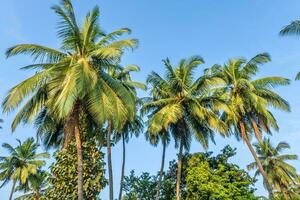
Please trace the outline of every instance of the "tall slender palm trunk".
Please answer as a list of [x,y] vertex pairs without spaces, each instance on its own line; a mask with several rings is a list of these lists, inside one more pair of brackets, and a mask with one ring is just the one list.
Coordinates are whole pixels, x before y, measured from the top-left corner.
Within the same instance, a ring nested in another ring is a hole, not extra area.
[[12,188],[10,193],[9,200],[12,200],[13,194],[15,189],[16,183],[18,181],[14,180],[13,179],[13,183]]
[[106,140],[107,144],[107,161],[108,165],[109,179],[109,198],[110,200],[114,200],[113,195],[113,175],[112,168],[111,151],[111,145],[110,147],[111,141],[112,124],[111,120],[109,120],[108,123],[107,132],[107,136]]
[[124,135],[122,132],[122,151],[123,149],[122,156],[122,161],[121,176],[120,183],[119,198],[117,199],[122,200],[123,183],[124,179],[125,167],[126,153],[126,149],[125,145],[126,147]]
[[84,199],[83,180],[83,160],[82,145],[80,129],[80,114],[82,110],[81,103],[80,101],[77,101],[72,112],[68,118],[64,121],[63,130],[64,134],[63,135],[63,140],[62,142],[63,148],[67,148],[68,146],[71,142],[74,137],[75,137],[77,156],[77,192],[78,200],[82,200]]
[[65,119],[64,126],[64,133],[63,144],[63,148],[67,148],[67,147],[73,138],[75,137],[76,146],[77,154],[77,192],[78,200],[82,200],[84,199],[83,180],[83,160],[82,145],[80,129],[80,115],[82,111],[81,102],[77,101],[72,112],[66,120]]
[[255,151],[248,138],[246,134],[246,131],[245,126],[243,122],[239,122],[240,129],[243,140],[245,141],[249,149],[257,164],[259,170],[262,175],[266,186],[269,194],[269,199],[274,199],[272,188],[268,180],[268,178],[266,172],[264,170],[260,160],[259,159]]
[[75,125],[74,129],[76,142],[77,156],[77,163],[78,181],[78,200],[83,200],[84,195],[83,192],[83,161],[82,148],[82,144],[80,134],[80,130],[78,124],[79,126],[79,121],[76,122],[78,122],[77,125]]
[[166,143],[166,142],[163,138],[163,147],[162,158],[160,172],[159,178],[157,186],[156,199],[157,200],[161,199],[160,198],[160,191],[162,179],[164,170],[165,157]]
[[180,186],[181,180],[182,164],[182,157],[183,145],[183,141],[181,137],[180,144],[178,158],[178,165],[177,174],[176,189],[176,200],[180,200]]

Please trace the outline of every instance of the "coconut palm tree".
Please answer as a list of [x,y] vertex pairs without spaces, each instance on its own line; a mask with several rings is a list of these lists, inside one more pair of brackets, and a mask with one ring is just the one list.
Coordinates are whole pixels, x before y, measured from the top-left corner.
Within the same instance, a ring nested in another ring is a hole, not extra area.
[[230,109],[223,113],[222,118],[231,129],[229,131],[237,136],[238,139],[242,139],[246,143],[252,154],[265,181],[270,197],[273,198],[272,189],[271,185],[268,182],[268,178],[258,157],[257,156],[255,151],[250,142],[253,132],[257,139],[261,140],[262,129],[269,134],[272,128],[278,131],[278,126],[275,118],[268,109],[271,106],[276,109],[280,109],[286,111],[290,110],[288,102],[286,101],[275,92],[274,93],[273,88],[279,85],[285,85],[289,84],[289,80],[281,77],[265,77],[253,80],[253,77],[257,74],[258,66],[271,60],[269,54],[263,53],[265,54],[258,54],[247,62],[246,60],[241,58],[237,59],[232,59],[223,66],[216,65],[211,68],[212,76],[220,78],[224,82],[224,86],[216,89],[216,92],[225,98]]
[[[161,165],[159,174],[159,178],[157,184],[156,200],[159,200],[160,198],[160,192],[161,184],[163,176],[165,160],[166,147],[170,142],[171,137],[169,131],[162,129],[163,130],[158,133],[159,134],[155,133],[154,134],[148,131],[146,131],[145,136],[146,136],[146,140],[150,142],[151,145],[155,146],[159,145],[158,144],[160,140],[163,146],[162,155]],[[149,101],[153,101],[151,100],[156,98],[155,97],[149,98],[145,97],[144,100],[145,102]],[[148,118],[151,118],[151,116],[148,116]],[[150,122],[148,121],[147,123],[149,124]],[[162,96],[161,98],[163,98]]]
[[[142,119],[135,112],[135,116],[133,120],[127,120],[124,124],[120,130],[116,129],[114,132],[114,141],[116,142],[122,139],[122,158],[121,177],[120,181],[119,200],[123,199],[122,198],[123,184],[125,168],[126,146],[126,144],[132,135],[138,136],[141,131],[142,131],[143,127]],[[138,107],[141,102],[137,97],[136,92],[137,88],[144,90],[146,90],[146,86],[142,83],[138,82],[132,80],[131,76],[131,72],[139,72],[140,68],[135,65],[131,65],[124,67],[120,66],[119,64],[108,69],[108,74],[115,79],[120,81],[123,85],[125,87],[132,93],[136,100],[136,107]],[[112,186],[113,177],[112,173],[111,150],[110,146],[112,130],[109,129],[106,131],[107,135],[106,139],[107,154],[109,173],[110,180],[109,181]]]
[[[287,25],[278,33],[282,36],[283,36],[300,35],[300,20],[295,20],[291,22],[289,22],[291,23]],[[298,72],[296,76],[296,80],[300,80],[300,72]]]
[[[83,178],[82,153],[80,131],[81,112],[93,117],[93,119],[98,125],[102,125],[109,119],[113,127],[119,127],[125,121],[133,117],[135,110],[135,100],[131,93],[118,81],[109,76],[105,71],[111,65],[119,61],[125,49],[136,47],[138,41],[131,39],[117,40],[118,36],[131,31],[125,28],[106,34],[101,30],[98,22],[99,16],[99,8],[95,7],[92,11],[87,14],[82,26],[78,25],[72,4],[69,0],[62,0],[60,5],[51,7],[60,18],[58,29],[58,37],[62,40],[60,49],[56,49],[40,45],[32,44],[22,44],[14,46],[8,49],[6,53],[8,57],[14,56],[20,54],[26,54],[32,56],[34,61],[38,61],[31,65],[25,67],[22,69],[34,69],[38,71],[34,75],[12,88],[9,92],[3,103],[4,112],[9,112],[16,109],[24,100],[28,100],[21,108],[16,116],[12,126],[13,130],[21,122],[28,123],[32,122],[41,111],[46,110],[48,116],[55,117],[57,121],[61,122],[63,126],[63,146],[65,147],[69,144],[71,140],[75,139],[77,146],[78,195],[78,199],[83,200]],[[112,192],[110,198],[113,199]]]
[[28,180],[30,176],[36,174],[39,168],[45,165],[44,159],[49,157],[49,153],[37,153],[37,149],[38,147],[37,143],[35,143],[33,138],[29,138],[22,143],[19,139],[18,141],[18,146],[14,148],[9,143],[3,143],[2,146],[4,148],[9,152],[9,156],[0,156],[0,180],[4,182],[0,186],[1,188],[11,180],[13,181],[11,192],[9,198],[11,200],[15,190],[16,184],[18,181],[22,184],[25,184]]
[[26,193],[16,198],[16,200],[30,200],[34,199],[36,200],[40,199],[43,195],[48,186],[48,181],[47,179],[49,175],[46,171],[38,170],[38,172],[29,176],[27,181],[23,184],[16,188],[16,191],[22,191]]
[[[267,175],[269,183],[272,184],[273,190],[274,188],[274,193],[278,193],[283,195],[285,199],[292,199],[291,196],[292,195],[290,189],[299,184],[299,176],[295,168],[291,165],[286,162],[292,160],[297,160],[297,155],[291,154],[281,154],[283,150],[290,148],[289,144],[284,142],[280,142],[276,147],[272,146],[270,139],[265,139],[258,143],[254,144],[257,153],[259,157],[259,159],[262,164],[263,168]],[[248,170],[257,169],[257,163],[253,162],[247,166]],[[256,176],[261,174],[258,169],[255,174]],[[264,183],[266,186],[265,182]]]
[[203,63],[203,59],[197,55],[188,59],[182,59],[176,67],[173,67],[168,59],[164,60],[165,69],[166,71],[165,78],[161,77],[158,73],[152,72],[148,77],[147,82],[152,86],[151,91],[151,96],[153,97],[148,98],[142,109],[143,114],[149,113],[148,132],[152,134],[158,134],[162,131],[169,130],[175,140],[175,147],[179,146],[177,179],[176,184],[176,199],[180,200],[180,187],[183,149],[188,150],[193,134],[200,143],[207,148],[209,139],[213,137],[214,131],[212,130],[224,130],[225,128],[223,123],[219,121],[218,117],[214,110],[218,110],[223,104],[219,101],[218,97],[214,97],[209,93],[207,92],[213,82],[203,76],[195,80],[193,77],[196,69],[199,65]]
[[127,122],[120,131],[115,131],[114,136],[114,141],[122,141],[122,162],[121,171],[120,186],[118,199],[121,200],[122,200],[122,196],[124,181],[125,171],[126,151],[126,144],[132,136],[134,136],[138,137],[139,133],[143,130],[143,122],[141,117],[138,116],[137,115],[135,120],[131,122]]

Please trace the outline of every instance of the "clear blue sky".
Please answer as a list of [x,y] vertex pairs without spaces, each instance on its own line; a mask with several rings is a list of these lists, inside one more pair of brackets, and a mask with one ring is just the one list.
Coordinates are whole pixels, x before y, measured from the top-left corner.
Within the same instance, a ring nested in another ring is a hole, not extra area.
[[[283,0],[233,0],[229,1],[211,0],[189,0],[183,1],[175,0],[153,0],[149,1],[133,0],[93,0],[85,1],[73,0],[77,15],[82,20],[87,10],[98,4],[101,10],[101,27],[108,32],[123,27],[128,27],[132,29],[132,36],[140,40],[139,48],[133,52],[128,52],[123,59],[123,64],[138,64],[142,69],[140,73],[133,75],[135,79],[144,82],[147,75],[151,70],[163,73],[162,59],[168,56],[175,63],[181,58],[193,55],[201,55],[207,63],[202,68],[208,67],[215,63],[223,64],[229,58],[242,56],[248,58],[262,52],[270,53],[273,61],[262,67],[260,76],[273,75],[280,75],[294,80],[296,72],[300,70],[300,38],[295,37],[287,38],[278,37],[278,33],[281,28],[292,20],[300,18],[300,0]],[[0,92],[1,102],[8,89],[35,72],[20,71],[18,68],[31,62],[30,58],[20,56],[6,60],[4,54],[5,50],[10,46],[20,43],[38,43],[54,47],[59,47],[55,28],[58,17],[50,10],[50,6],[59,1],[25,0],[2,0],[1,4],[0,21]],[[300,109],[299,82],[292,81],[292,85],[277,89],[279,93],[291,103],[292,113],[275,112],[281,130],[272,137],[273,144],[282,141],[288,141],[292,147],[291,152],[299,154],[300,150],[300,121],[299,117]],[[128,146],[126,165],[126,174],[133,168],[138,173],[145,171],[153,173],[159,169],[161,154],[161,148],[155,148],[146,143],[142,135],[137,139],[132,139]],[[243,168],[253,160],[245,144],[236,142],[234,138],[228,139],[217,137],[217,145],[211,144],[209,150],[217,152],[228,144],[238,148],[237,155],[232,161]],[[0,143],[5,142],[16,144],[15,138],[23,140],[29,136],[34,136],[35,131],[29,126],[19,127],[15,133],[11,134],[10,127],[14,114],[1,116],[4,120],[3,128],[0,132]],[[115,194],[118,190],[121,161],[120,147],[118,144],[113,150],[113,161],[115,188]],[[167,150],[167,161],[175,158],[177,152],[174,148],[174,143],[171,143]],[[8,195],[11,185],[9,184],[0,190],[0,199],[5,199]],[[203,151],[202,147],[196,142],[192,142],[191,152]],[[260,180],[256,185],[258,194],[266,194]],[[100,194],[103,199],[107,199],[107,189]],[[300,172],[300,163],[298,161],[293,163]],[[0,155],[7,154],[0,147]]]

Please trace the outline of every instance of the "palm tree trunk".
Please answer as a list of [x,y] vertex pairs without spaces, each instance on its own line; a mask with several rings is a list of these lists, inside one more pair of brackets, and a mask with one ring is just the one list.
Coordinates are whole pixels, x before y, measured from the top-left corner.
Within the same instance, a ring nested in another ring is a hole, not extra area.
[[259,159],[255,151],[248,138],[246,134],[245,126],[243,122],[239,122],[240,129],[243,140],[245,141],[249,149],[257,164],[259,170],[262,175],[266,186],[269,194],[269,199],[274,199],[272,188],[268,180],[268,178],[266,172],[264,170],[260,160]]
[[82,145],[80,135],[79,124],[79,120],[77,120],[77,122],[74,128],[76,142],[77,156],[77,164],[78,182],[78,200],[83,200],[83,195],[84,197],[83,190],[83,160],[82,149]]
[[80,115],[82,112],[81,102],[78,100],[74,106],[73,110],[69,117],[64,121],[64,125],[63,129],[64,133],[62,142],[63,148],[67,148],[67,147],[71,142],[74,137],[75,137],[77,156],[77,192],[78,200],[82,200],[84,199],[83,180],[83,162],[82,145],[80,129]]
[[123,185],[124,175],[125,167],[126,151],[125,144],[126,146],[125,141],[124,135],[122,132],[122,144],[123,152],[122,157],[123,155],[121,174],[120,187],[119,196],[119,200],[122,200],[122,195]]
[[110,200],[114,200],[113,195],[113,175],[112,168],[111,151],[111,145],[110,147],[111,140],[112,124],[112,123],[110,119],[108,122],[107,132],[107,136],[106,140],[107,144],[107,161],[108,165],[109,179],[109,198]]
[[62,146],[63,148],[67,148],[70,143],[71,143],[73,138],[74,138],[74,127],[73,122],[74,124],[72,117],[68,118],[64,121],[63,130],[63,134],[64,132],[62,139]]
[[252,126],[254,130],[255,135],[258,141],[261,142],[262,140],[262,134],[261,134],[257,124],[254,118],[252,116],[251,119]]
[[180,144],[178,158],[178,165],[177,174],[176,189],[176,200],[180,200],[180,185],[181,179],[182,163],[182,157],[183,145],[183,141],[181,137]]
[[161,165],[159,178],[157,186],[156,200],[159,200],[160,198],[160,191],[161,183],[163,175],[164,166],[165,160],[165,154],[166,146],[166,142],[163,138],[163,145],[162,160]]
[[13,179],[13,183],[12,188],[10,193],[9,200],[12,200],[13,194],[15,189],[16,183],[18,181],[14,180]]

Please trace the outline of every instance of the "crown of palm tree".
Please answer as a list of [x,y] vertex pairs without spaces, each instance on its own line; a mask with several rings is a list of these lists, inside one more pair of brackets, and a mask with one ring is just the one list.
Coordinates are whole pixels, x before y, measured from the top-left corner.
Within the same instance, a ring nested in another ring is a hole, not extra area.
[[[275,192],[284,193],[288,191],[292,188],[298,185],[300,180],[295,168],[291,165],[287,163],[287,161],[294,160],[298,159],[297,155],[291,154],[281,154],[283,150],[290,148],[289,144],[285,142],[281,142],[275,147],[273,147],[269,139],[264,139],[263,141],[258,143],[254,144],[257,153],[266,172],[268,176],[269,182],[272,183]],[[248,170],[251,170],[257,168],[257,164],[254,162],[247,166]],[[255,174],[256,176],[261,173],[257,170]]]
[[[113,78],[119,81],[132,95],[135,99],[135,105],[137,109],[141,105],[141,101],[138,97],[137,99],[136,90],[138,88],[144,90],[146,90],[146,85],[142,83],[135,81],[132,80],[131,76],[131,72],[138,72],[140,71],[140,67],[136,65],[131,65],[124,67],[120,65],[116,65],[114,66],[110,66],[108,69],[108,74]],[[131,119],[125,120],[120,129],[118,129],[114,130],[115,134],[114,135],[114,140],[117,141],[121,139],[123,136],[127,141],[129,138],[132,134],[136,136],[138,136],[138,135],[143,128],[143,122],[141,117],[136,114],[138,113],[133,113],[133,118]]]
[[[52,113],[47,112],[47,109],[43,109],[39,114],[35,120],[35,126],[37,129],[37,136],[42,142],[45,147],[48,148],[54,147],[55,148],[59,147],[62,143],[63,137],[63,124],[62,120],[58,119],[50,114]],[[119,65],[110,65],[107,71],[109,76],[121,82],[126,89],[136,98],[136,88],[146,89],[146,86],[142,83],[131,80],[130,72],[136,72],[141,71],[139,67],[135,65],[130,65],[123,68]],[[115,131],[121,132],[124,130],[123,126],[127,126],[126,130],[129,126],[134,125],[136,120],[142,120],[134,118],[132,122],[124,122],[121,128]],[[87,117],[90,124],[89,125],[90,127],[94,127],[95,130],[98,129],[99,125],[94,123],[93,117],[89,115]],[[133,130],[133,126],[131,129],[136,134],[140,129]],[[105,132],[105,129],[99,132]],[[140,101],[137,98],[136,101]]]
[[207,148],[208,143],[208,139],[213,137],[213,130],[221,131],[225,129],[223,124],[218,120],[218,116],[214,111],[219,109],[222,105],[218,98],[218,97],[211,95],[208,91],[213,84],[207,77],[201,77],[195,80],[194,77],[195,70],[199,65],[203,63],[203,59],[197,55],[188,59],[182,59],[175,68],[171,64],[169,59],[163,60],[166,70],[165,79],[155,72],[153,72],[149,75],[147,81],[152,86],[151,91],[152,97],[145,99],[146,102],[141,110],[143,114],[149,113],[148,132],[150,133],[157,134],[163,131],[170,130],[176,139],[180,138],[184,133],[185,135],[184,147],[188,148],[191,138],[192,133],[195,133],[196,138]]
[[18,139],[18,146],[14,148],[9,143],[3,143],[2,147],[6,149],[9,153],[9,156],[4,157],[0,157],[0,178],[3,182],[1,187],[6,184],[10,180],[19,180],[22,185],[28,180],[28,177],[32,174],[36,174],[39,168],[45,165],[44,159],[49,157],[49,153],[36,153],[38,147],[37,143],[35,143],[33,138],[29,138],[22,143]]
[[[276,109],[280,109],[286,111],[291,111],[288,102],[278,95],[273,89],[278,86],[282,85],[286,85],[290,83],[289,80],[278,76],[266,77],[256,79],[252,79],[256,76],[260,65],[270,61],[270,56],[265,53],[262,54],[258,54],[247,62],[246,60],[241,58],[237,59],[231,59],[223,66],[216,65],[212,67],[210,71],[213,76],[220,79],[224,82],[224,87],[220,87],[216,89],[216,93],[223,95],[223,97],[228,103],[229,108],[224,113],[222,117],[226,122],[228,124],[232,124],[235,129],[240,120],[245,121],[247,125],[254,123],[261,129],[269,133],[271,132],[271,127],[278,131],[278,125],[276,120],[268,108],[272,107]],[[252,128],[249,125],[246,132],[251,133]],[[238,131],[236,129],[234,132],[239,137]],[[259,139],[261,138],[260,134],[255,136]]]
[[58,36],[61,40],[60,50],[34,44],[25,44],[17,45],[8,49],[6,53],[8,57],[14,56],[20,54],[26,54],[31,56],[36,63],[22,68],[24,69],[34,69],[38,71],[31,77],[20,83],[10,90],[3,103],[4,112],[8,112],[17,108],[24,100],[28,98],[28,100],[20,109],[12,125],[13,130],[21,122],[28,123],[35,119],[37,115],[41,110],[46,109],[50,116],[55,116],[59,119],[64,119],[70,114],[78,101],[82,102],[87,111],[98,123],[102,124],[109,118],[114,118],[115,127],[118,127],[122,120],[129,118],[131,113],[134,113],[135,108],[134,103],[134,98],[119,81],[114,79],[108,75],[107,68],[113,64],[118,63],[125,49],[132,49],[136,47],[137,41],[133,39],[116,40],[118,37],[125,33],[130,33],[129,29],[125,28],[106,34],[103,32],[98,24],[99,12],[99,8],[95,7],[92,11],[88,13],[81,27],[77,23],[72,5],[69,0],[62,0],[62,6],[53,6],[52,8],[58,15],[61,19],[58,25]]

